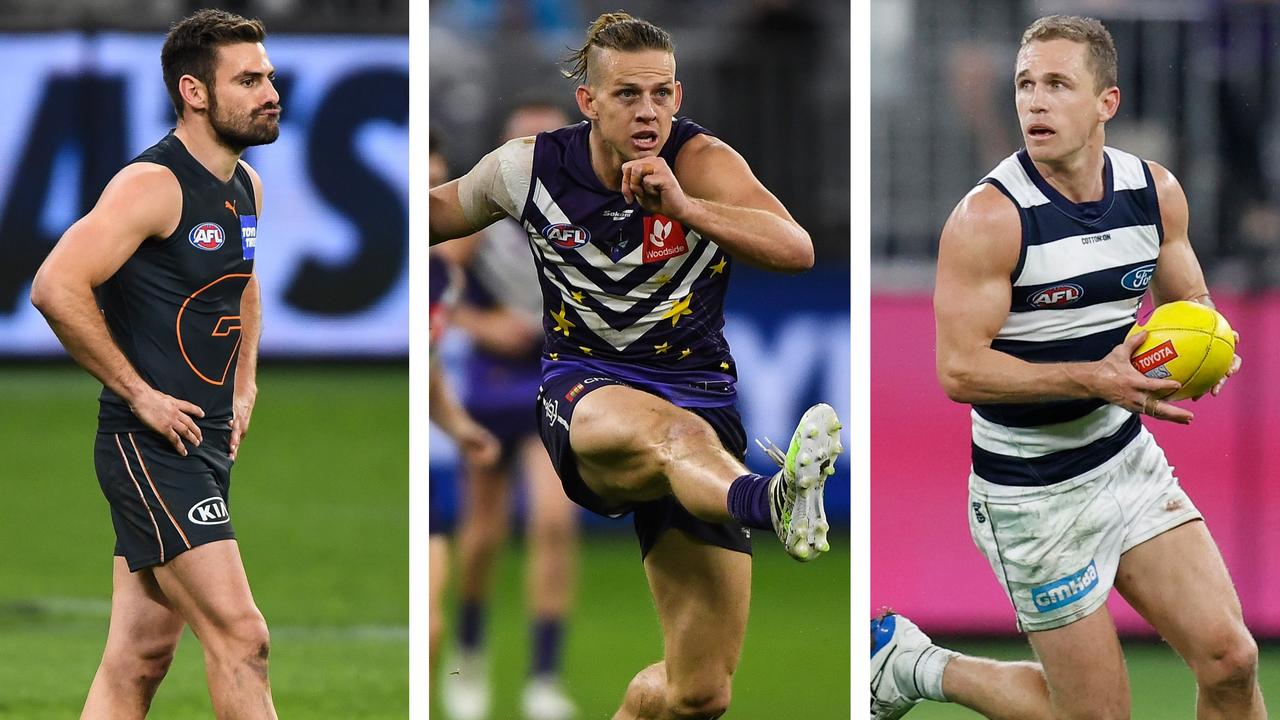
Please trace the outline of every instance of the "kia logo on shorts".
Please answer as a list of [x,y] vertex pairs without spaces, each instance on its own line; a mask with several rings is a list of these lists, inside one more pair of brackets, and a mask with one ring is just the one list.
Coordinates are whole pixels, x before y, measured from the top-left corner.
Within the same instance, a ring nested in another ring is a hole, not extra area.
[[220,497],[214,496],[201,501],[191,508],[188,513],[188,517],[191,522],[201,525],[214,525],[226,523],[230,520],[228,509],[224,500]]
[[585,228],[567,223],[558,223],[549,225],[543,229],[541,234],[554,245],[561,248],[570,249],[581,247],[589,243],[590,233]]
[[1083,296],[1083,288],[1077,284],[1067,283],[1036,291],[1029,296],[1027,302],[1037,308],[1049,308],[1062,307],[1074,303]]
[[189,234],[189,241],[196,248],[207,251],[214,251],[222,247],[225,241],[225,234],[222,228],[215,223],[203,222],[193,227]]
[[1135,268],[1124,275],[1121,281],[1122,286],[1126,289],[1133,291],[1141,291],[1146,289],[1150,282],[1157,265],[1153,263]]

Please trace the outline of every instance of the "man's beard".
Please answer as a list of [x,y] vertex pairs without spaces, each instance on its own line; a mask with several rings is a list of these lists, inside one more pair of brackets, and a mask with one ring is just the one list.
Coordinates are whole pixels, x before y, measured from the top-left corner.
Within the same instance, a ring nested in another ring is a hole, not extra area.
[[211,94],[208,115],[210,124],[217,138],[221,144],[236,152],[241,152],[248,147],[273,143],[279,137],[279,126],[278,122],[261,126],[255,122],[254,114],[267,107],[276,108],[280,106],[264,106],[242,116],[221,117],[215,95]]

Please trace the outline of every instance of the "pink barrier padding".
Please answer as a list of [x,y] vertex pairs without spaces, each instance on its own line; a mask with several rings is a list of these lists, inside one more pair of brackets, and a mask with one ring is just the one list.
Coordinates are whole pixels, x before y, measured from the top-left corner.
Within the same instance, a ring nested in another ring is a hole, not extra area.
[[[941,390],[934,369],[934,324],[929,296],[872,296],[871,386],[871,594],[874,605],[888,605],[909,616],[930,633],[1015,633],[1013,609],[983,557],[968,534],[966,484],[970,461],[969,408],[950,401]],[[1185,403],[1197,416],[1189,428],[1143,419],[1166,452],[1180,480],[1206,518],[1237,587],[1249,625],[1255,634],[1280,637],[1280,479],[1272,469],[1280,466],[1280,399],[1272,383],[1280,380],[1280,293],[1246,299],[1214,294],[1221,310],[1243,337],[1238,350],[1245,364],[1220,397]],[[1152,633],[1151,628],[1114,592],[1109,604],[1123,633]]]

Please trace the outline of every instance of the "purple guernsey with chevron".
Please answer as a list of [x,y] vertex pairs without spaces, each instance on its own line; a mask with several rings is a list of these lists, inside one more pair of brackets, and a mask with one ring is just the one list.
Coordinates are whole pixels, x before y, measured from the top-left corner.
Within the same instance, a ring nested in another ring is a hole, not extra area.
[[[726,252],[693,229],[625,201],[621,193],[603,186],[591,166],[588,139],[591,125],[586,122],[538,135],[534,152],[533,175],[520,219],[529,235],[543,295],[545,342],[542,361],[544,377],[551,378],[568,369],[586,369],[637,383],[685,406],[715,406],[733,403],[736,370],[723,334],[723,306],[731,262]],[[671,133],[659,155],[672,167],[683,143],[707,130],[684,118],[674,120]]]

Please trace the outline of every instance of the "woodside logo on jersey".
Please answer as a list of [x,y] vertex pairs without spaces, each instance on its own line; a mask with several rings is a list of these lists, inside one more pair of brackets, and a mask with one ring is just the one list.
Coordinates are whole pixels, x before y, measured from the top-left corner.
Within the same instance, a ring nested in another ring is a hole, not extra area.
[[656,214],[644,217],[643,263],[649,263],[660,262],[687,253],[688,249],[684,231],[680,224],[661,215]]
[[189,234],[189,241],[196,248],[206,251],[215,251],[222,247],[225,242],[225,234],[222,228],[214,222],[202,222],[193,227]]

